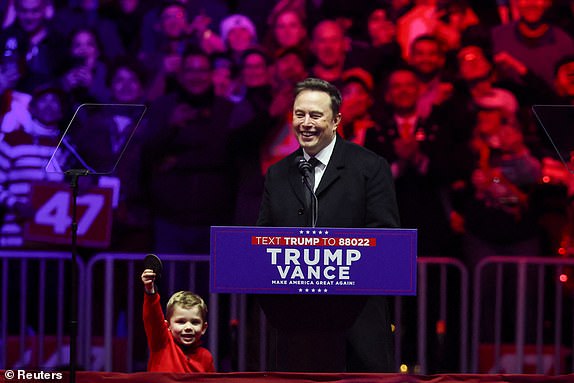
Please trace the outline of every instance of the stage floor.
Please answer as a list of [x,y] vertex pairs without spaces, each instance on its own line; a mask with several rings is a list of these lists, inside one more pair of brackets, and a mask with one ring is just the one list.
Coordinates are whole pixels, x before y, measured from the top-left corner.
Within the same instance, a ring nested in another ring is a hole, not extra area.
[[319,374],[315,373],[282,373],[278,372],[262,373],[227,373],[205,374],[141,373],[113,373],[85,372],[77,372],[76,381],[80,383],[171,383],[179,382],[210,383],[304,383],[329,383],[333,382],[342,383],[440,383],[462,382],[483,383],[502,383],[506,382],[519,383],[536,383],[540,382],[559,383],[574,382],[574,374],[555,376],[533,375],[509,375],[469,374],[421,375],[391,374],[360,374],[338,373]]

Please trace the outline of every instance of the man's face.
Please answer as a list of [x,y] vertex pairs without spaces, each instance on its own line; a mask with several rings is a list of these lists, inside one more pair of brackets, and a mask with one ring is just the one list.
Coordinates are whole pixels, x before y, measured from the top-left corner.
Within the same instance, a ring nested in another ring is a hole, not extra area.
[[254,37],[248,29],[244,27],[232,27],[227,36],[228,44],[232,51],[242,52],[248,49],[251,45]]
[[54,93],[47,92],[37,97],[30,105],[30,112],[33,118],[48,126],[56,124],[63,118],[63,112],[60,98]]
[[335,22],[327,21],[319,24],[314,30],[312,44],[313,51],[320,65],[329,68],[335,67],[343,64],[346,54],[348,46],[348,43],[341,28]]
[[422,40],[415,43],[412,47],[411,55],[409,57],[410,65],[414,67],[421,75],[432,75],[437,73],[443,66],[445,62],[444,56],[441,52],[437,42]]
[[555,85],[557,93],[561,96],[566,97],[574,97],[574,62],[570,62],[561,66],[558,70],[555,80]]
[[518,11],[521,19],[528,23],[536,23],[540,21],[544,15],[544,14],[547,9],[551,4],[551,0],[518,0]]
[[274,28],[275,37],[278,43],[282,47],[293,47],[298,45],[306,35],[305,29],[298,15],[295,12],[287,11],[280,14],[277,18]]
[[84,63],[89,66],[93,66],[99,55],[99,49],[97,43],[96,38],[91,32],[85,31],[80,31],[73,37],[70,49],[72,56],[81,58],[85,59]]
[[198,95],[208,91],[212,83],[212,72],[209,60],[206,56],[193,54],[185,57],[180,74],[180,83],[191,95]]
[[34,33],[40,30],[44,24],[46,13],[46,5],[45,0],[20,0],[15,2],[16,14],[21,28],[26,32],[30,34]]
[[243,65],[243,81],[247,87],[256,87],[266,85],[268,82],[268,77],[267,64],[264,57],[259,54],[253,53],[255,54],[249,54],[245,59]]
[[373,105],[373,100],[368,91],[359,83],[355,81],[350,81],[344,85],[341,92],[343,100],[341,108],[344,119],[343,124],[356,118],[362,117],[368,114],[369,108]]
[[459,66],[459,72],[462,78],[466,81],[472,81],[485,78],[488,76],[492,68],[491,64],[486,58],[481,48],[474,46],[467,46],[459,51],[457,58]]
[[200,310],[198,306],[194,306],[188,309],[185,308],[180,305],[175,305],[173,313],[169,320],[168,326],[175,342],[183,346],[189,346],[193,344],[197,344],[207,329],[207,323],[202,318]]
[[405,70],[398,70],[390,75],[387,93],[386,96],[387,100],[394,108],[404,110],[411,110],[415,108],[419,98],[420,92],[420,84],[418,79],[413,72]]
[[165,8],[161,14],[160,23],[163,34],[167,37],[173,39],[177,39],[183,36],[187,31],[188,26],[186,13],[183,7],[176,5],[172,5]]
[[134,72],[127,68],[119,68],[113,77],[111,83],[111,90],[114,100],[121,103],[131,103],[140,101],[143,94],[143,90],[142,85],[138,77]]
[[293,110],[293,129],[299,143],[308,155],[314,156],[329,144],[334,139],[337,127],[341,118],[340,114],[334,117],[331,107],[331,100],[328,94],[324,92],[311,90],[306,90],[298,94],[295,100]]

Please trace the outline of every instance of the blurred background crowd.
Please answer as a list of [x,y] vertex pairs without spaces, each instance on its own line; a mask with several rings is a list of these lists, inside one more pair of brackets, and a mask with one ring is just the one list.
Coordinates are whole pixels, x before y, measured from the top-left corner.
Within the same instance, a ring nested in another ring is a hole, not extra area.
[[[282,0],[270,1],[242,0],[0,0],[0,124],[0,247],[47,247],[23,239],[23,226],[36,214],[28,196],[34,181],[67,182],[62,174],[45,172],[43,168],[77,107],[83,103],[145,104],[148,108],[113,176],[118,197],[113,212],[111,251],[208,254],[210,225],[252,225],[256,222],[266,168],[298,147],[290,129],[293,88],[297,82],[311,75],[337,84],[343,95],[341,136],[380,154],[391,163],[403,227],[419,229],[419,255],[457,256],[471,266],[486,255],[569,255],[573,222],[570,210],[574,182],[532,111],[532,105],[571,104],[574,99],[574,0]],[[122,132],[129,121],[116,114],[98,126],[106,137]],[[118,154],[113,142],[99,142],[97,134],[82,138],[86,146],[100,155],[107,144],[110,157]],[[90,177],[88,182],[103,184],[103,177]],[[561,127],[567,132],[569,120]]]

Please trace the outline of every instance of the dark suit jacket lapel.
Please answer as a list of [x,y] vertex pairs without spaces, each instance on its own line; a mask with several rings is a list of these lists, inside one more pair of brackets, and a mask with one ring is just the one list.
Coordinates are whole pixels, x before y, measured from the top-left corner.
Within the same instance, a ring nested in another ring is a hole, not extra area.
[[337,136],[337,138],[333,152],[326,169],[316,191],[316,195],[318,196],[340,177],[342,171],[344,167],[345,147],[346,144],[340,136]]

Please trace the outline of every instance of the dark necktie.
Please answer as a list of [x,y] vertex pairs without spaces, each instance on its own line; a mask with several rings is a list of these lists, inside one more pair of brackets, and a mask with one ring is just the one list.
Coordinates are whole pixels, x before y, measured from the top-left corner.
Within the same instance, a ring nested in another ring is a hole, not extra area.
[[313,156],[308,161],[312,167],[309,172],[308,177],[308,183],[310,187],[310,190],[306,190],[306,198],[307,206],[309,213],[309,217],[308,226],[314,226],[313,218],[315,213],[313,213],[316,209],[316,204],[317,202],[311,191],[314,191],[315,181],[315,167],[321,162]]
[[314,190],[315,182],[315,167],[321,163],[317,158],[313,157],[311,157],[308,161],[312,168],[310,171],[309,178],[309,183],[311,187],[312,190]]

